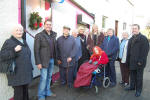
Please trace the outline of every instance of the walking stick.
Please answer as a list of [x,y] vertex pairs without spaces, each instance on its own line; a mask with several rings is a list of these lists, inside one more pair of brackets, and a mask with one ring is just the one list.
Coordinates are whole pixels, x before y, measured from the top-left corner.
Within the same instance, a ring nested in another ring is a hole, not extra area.
[[68,76],[69,68],[69,63],[68,61],[67,66],[66,75],[67,85],[69,85],[68,82],[69,84],[68,80]]

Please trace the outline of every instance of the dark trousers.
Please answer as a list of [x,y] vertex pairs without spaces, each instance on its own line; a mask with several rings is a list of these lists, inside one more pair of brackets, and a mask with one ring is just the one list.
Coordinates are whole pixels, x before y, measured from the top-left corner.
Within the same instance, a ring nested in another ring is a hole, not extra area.
[[116,72],[114,62],[116,61],[109,61],[109,62],[106,67],[106,72],[109,77],[111,82],[115,84],[116,84]]
[[139,68],[141,69],[134,70],[130,70],[130,86],[131,88],[135,88],[137,90],[135,91],[142,92],[143,82],[143,76],[144,68]]
[[64,67],[59,67],[60,77],[61,83],[63,84],[67,83],[69,86],[69,84],[73,84],[73,68],[74,70],[73,66],[69,66],[68,68]]
[[28,85],[22,85],[20,86],[13,86],[14,90],[14,100],[29,100],[28,91]]
[[121,72],[122,80],[124,83],[129,83],[129,68],[126,63],[121,63],[121,59],[119,62],[120,62],[120,68]]
[[75,61],[75,65],[72,67],[74,67],[73,72],[74,70],[73,74],[73,78],[76,79],[77,72],[78,66],[78,61]]

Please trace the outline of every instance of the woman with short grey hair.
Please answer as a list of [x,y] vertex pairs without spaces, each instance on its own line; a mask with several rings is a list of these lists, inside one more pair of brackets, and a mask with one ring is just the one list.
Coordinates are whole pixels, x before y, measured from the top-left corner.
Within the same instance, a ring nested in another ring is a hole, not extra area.
[[123,32],[122,34],[122,38],[124,39],[121,40],[119,52],[119,57],[120,67],[122,79],[122,81],[120,81],[120,84],[126,87],[129,83],[129,68],[126,62],[127,52],[128,43],[129,37],[128,39],[129,35],[128,32]]
[[15,66],[13,70],[13,74],[7,74],[8,81],[8,85],[13,87],[14,89],[14,100],[29,100],[28,93],[28,85],[32,80],[32,71],[33,67],[31,61],[31,53],[26,41],[22,38],[23,34],[23,29],[22,25],[18,24],[15,24],[12,31],[12,36],[8,39],[4,43],[0,52],[0,57],[2,61],[8,61],[8,63],[11,59],[14,63],[14,67]]

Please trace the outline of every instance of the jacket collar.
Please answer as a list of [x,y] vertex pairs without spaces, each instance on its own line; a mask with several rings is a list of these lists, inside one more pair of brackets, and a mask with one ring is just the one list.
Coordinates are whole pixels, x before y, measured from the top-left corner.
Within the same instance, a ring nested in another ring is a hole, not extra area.
[[132,38],[140,39],[138,38],[143,34],[139,33],[138,35],[133,35]]
[[[56,33],[51,30],[50,32],[50,36],[53,38],[56,37]],[[45,33],[48,37],[48,34],[44,28],[43,33],[44,35]]]
[[63,34],[63,37],[66,39],[69,37],[71,36],[69,34],[66,38]]
[[18,44],[22,46],[27,46],[27,44],[25,40],[23,38],[23,43],[18,40],[13,36],[11,36],[11,39]]

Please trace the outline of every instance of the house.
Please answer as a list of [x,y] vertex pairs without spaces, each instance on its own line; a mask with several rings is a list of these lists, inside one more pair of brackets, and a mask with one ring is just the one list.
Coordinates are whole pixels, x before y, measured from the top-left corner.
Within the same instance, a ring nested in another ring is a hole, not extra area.
[[[32,64],[34,65],[34,69],[33,71],[34,77],[36,77],[40,75],[40,73],[35,64],[34,59],[34,53],[33,48],[34,40],[34,36],[44,28],[42,27],[40,27],[36,29],[32,29],[31,26],[29,26],[32,20],[30,20],[31,14],[35,13],[33,12],[38,12],[38,15],[42,18],[42,22],[44,22],[45,19],[50,18],[52,21],[52,29],[58,33],[58,36],[62,35],[62,27],[65,25],[67,25],[71,27],[71,29],[74,29],[79,27],[77,26],[82,26],[86,27],[90,29],[94,22],[94,15],[90,13],[80,5],[76,2],[73,0],[47,0],[10,0],[8,3],[8,0],[3,0],[3,2],[0,2],[0,9],[1,7],[0,14],[0,23],[1,21],[0,30],[1,30],[0,35],[0,49],[5,40],[9,38],[11,34],[11,29],[15,23],[19,23],[22,24],[25,30],[24,37],[26,40],[31,50],[32,56]],[[6,75],[2,74],[0,74],[0,100],[8,100],[13,97],[13,88],[8,86],[7,85],[7,80]],[[38,25],[36,24],[32,24],[36,26]]]
[[120,0],[122,1],[118,0],[75,0],[84,7],[86,7],[88,6],[87,10],[90,11],[92,11],[92,13],[95,13],[95,23],[98,25],[99,29],[103,29],[108,30],[106,29],[111,28],[115,29],[115,35],[119,37],[119,39],[121,39],[121,35],[123,31],[128,31],[130,34],[131,25],[135,22],[134,19],[134,4],[135,3],[131,2],[135,0]]

